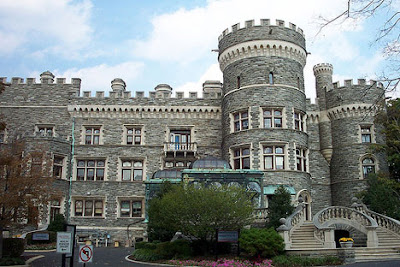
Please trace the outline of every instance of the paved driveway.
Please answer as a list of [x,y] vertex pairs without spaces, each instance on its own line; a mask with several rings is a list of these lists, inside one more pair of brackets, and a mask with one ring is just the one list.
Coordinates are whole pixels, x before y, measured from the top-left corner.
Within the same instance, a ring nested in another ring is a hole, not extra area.
[[[125,258],[126,256],[131,254],[134,248],[104,248],[100,247],[98,248],[94,248],[93,261],[94,262],[86,264],[87,267],[95,266],[98,267],[135,267],[150,267],[153,265],[143,264],[138,264],[126,261]],[[44,257],[33,261],[31,264],[32,267],[61,267],[61,254],[54,252],[25,252],[26,255],[30,255],[32,254],[39,255],[43,255]],[[74,267],[82,267],[83,263],[78,263],[77,249],[75,249]],[[66,267],[69,267],[69,263],[67,259]]]

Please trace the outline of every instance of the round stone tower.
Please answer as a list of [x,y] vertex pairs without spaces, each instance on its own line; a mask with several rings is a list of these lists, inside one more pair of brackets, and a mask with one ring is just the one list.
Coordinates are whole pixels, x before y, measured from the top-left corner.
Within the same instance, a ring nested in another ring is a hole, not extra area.
[[224,158],[230,162],[235,169],[259,169],[265,172],[265,184],[274,185],[283,184],[293,187],[298,194],[303,190],[310,190],[310,176],[308,172],[308,137],[305,131],[306,96],[304,90],[304,80],[303,71],[306,61],[306,51],[305,40],[302,30],[290,23],[287,28],[284,21],[277,20],[276,25],[271,25],[269,20],[262,19],[260,25],[255,25],[254,20],[246,21],[242,29],[239,24],[233,25],[231,31],[225,30],[219,39],[219,61],[223,76],[222,125],[223,134],[222,151]]

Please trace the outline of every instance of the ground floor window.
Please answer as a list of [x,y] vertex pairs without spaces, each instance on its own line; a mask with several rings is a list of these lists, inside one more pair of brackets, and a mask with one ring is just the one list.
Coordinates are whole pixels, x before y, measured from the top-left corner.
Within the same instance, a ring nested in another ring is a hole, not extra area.
[[133,200],[121,200],[119,204],[120,208],[120,217],[142,217],[142,209],[143,204],[142,200],[135,199]]
[[367,178],[370,173],[375,173],[375,160],[371,157],[367,157],[362,160],[362,166],[363,178]]
[[74,201],[74,205],[75,209],[74,210],[74,216],[91,217],[103,217],[103,213],[104,213],[103,209],[104,203],[103,205],[103,200],[97,199],[78,199]]

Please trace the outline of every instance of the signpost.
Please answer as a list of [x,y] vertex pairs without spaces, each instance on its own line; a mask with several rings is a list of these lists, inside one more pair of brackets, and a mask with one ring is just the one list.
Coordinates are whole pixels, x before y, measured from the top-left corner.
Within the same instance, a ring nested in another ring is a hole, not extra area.
[[240,231],[238,230],[234,231],[230,231],[218,230],[217,228],[216,233],[216,252],[215,250],[216,256],[216,261],[218,258],[218,243],[223,242],[233,243],[237,243],[237,255],[239,256],[240,251],[239,244],[239,235]]
[[72,233],[68,232],[58,232],[57,235],[57,253],[61,253],[66,254],[72,253]]
[[82,266],[86,266],[86,263],[91,262],[92,262],[93,258],[93,245],[81,245],[79,249],[79,262],[85,264]]

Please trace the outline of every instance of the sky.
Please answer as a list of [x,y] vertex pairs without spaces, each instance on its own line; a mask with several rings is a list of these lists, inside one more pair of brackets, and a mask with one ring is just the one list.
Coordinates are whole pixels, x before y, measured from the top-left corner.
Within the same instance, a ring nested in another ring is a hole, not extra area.
[[[348,0],[274,0],[125,0],[0,0],[0,77],[6,77],[10,81],[11,77],[34,78],[39,82],[40,73],[49,70],[58,78],[78,78],[82,79],[81,91],[92,91],[92,95],[97,91],[110,91],[111,79],[121,78],[126,82],[128,91],[144,91],[146,96],[159,84],[169,84],[174,91],[197,92],[201,95],[202,85],[205,80],[222,80],[222,75],[218,63],[218,54],[211,50],[218,48],[218,36],[226,29],[239,22],[242,28],[245,21],[253,19],[257,25],[261,19],[281,19],[295,24],[304,30],[308,55],[305,70],[305,84],[306,94],[314,103],[315,93],[315,81],[312,69],[316,63],[331,63],[334,67],[333,82],[338,81],[342,84],[345,79],[376,79],[383,71],[387,64],[380,45],[373,42],[379,26],[389,14],[379,14],[367,19],[347,20],[346,22],[333,24],[319,32],[321,17],[332,18],[346,10]],[[394,0],[394,8],[400,10],[400,0]]]

